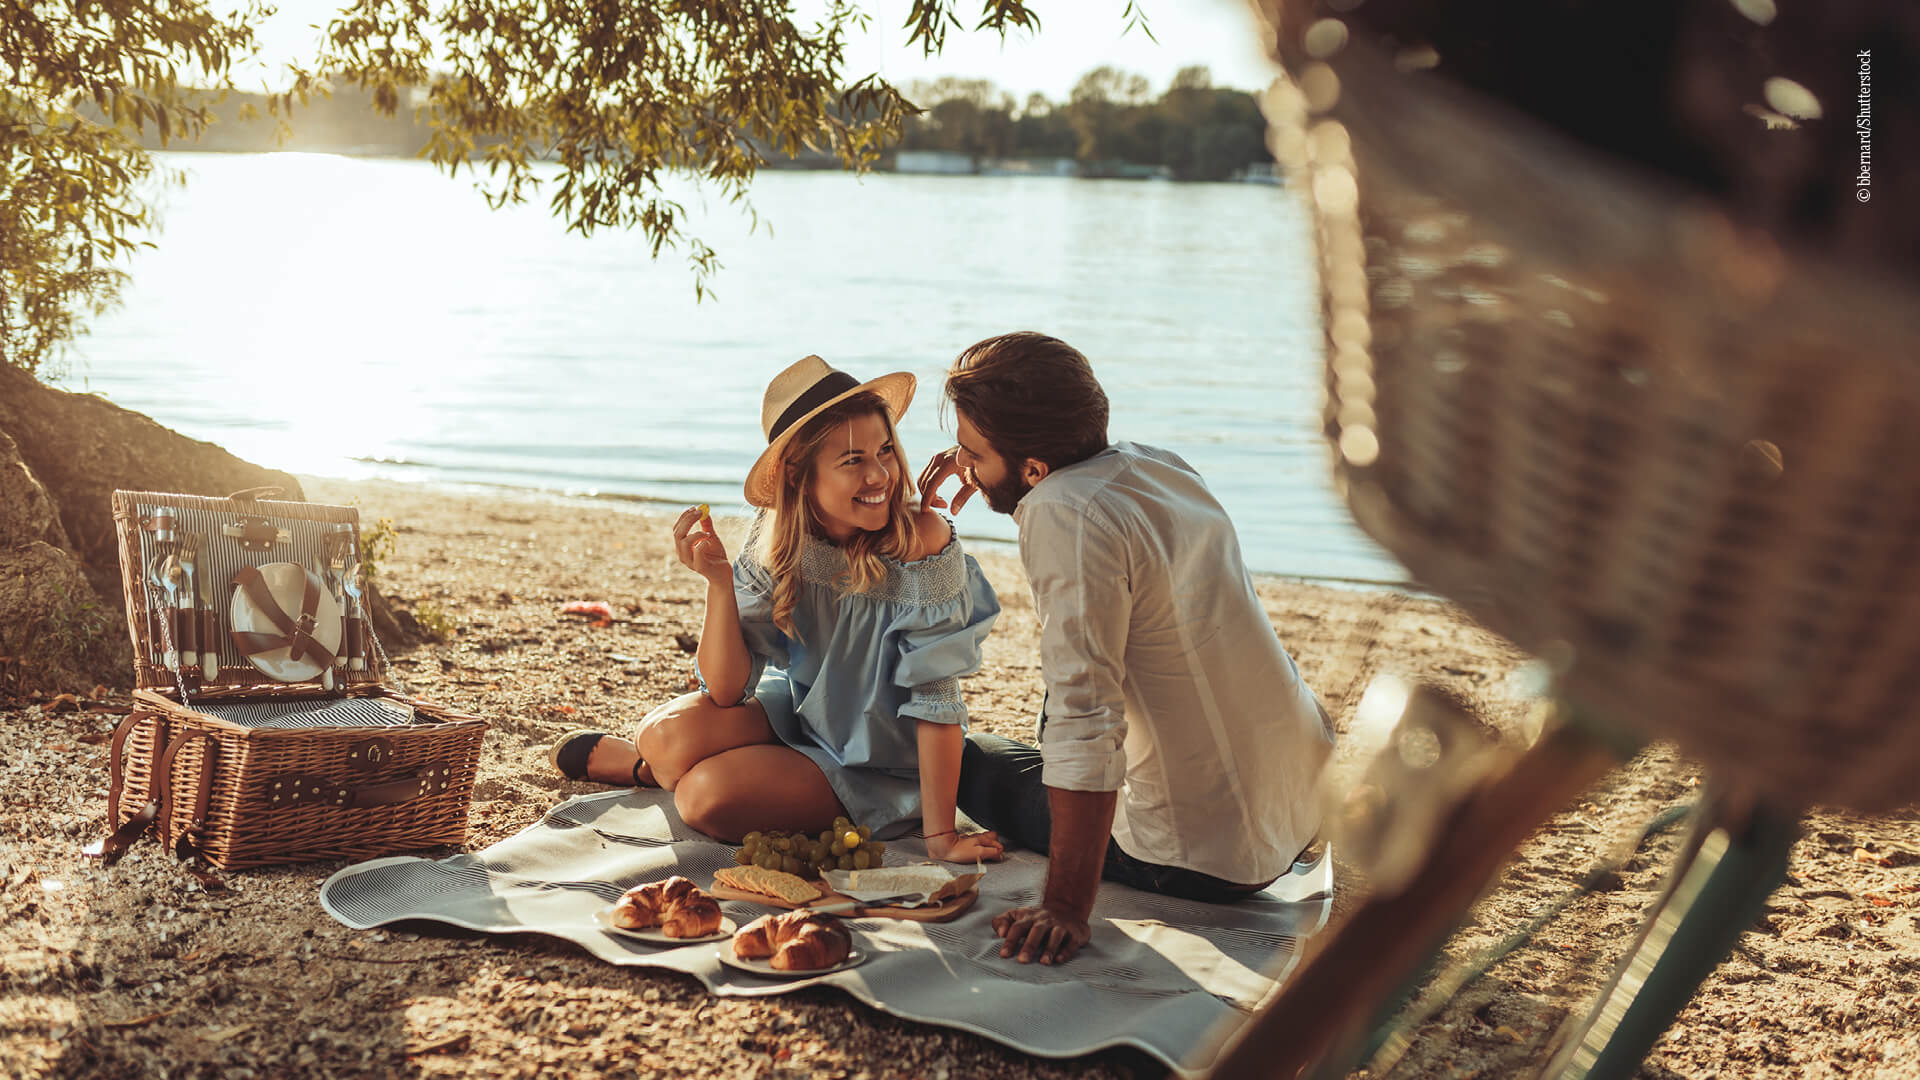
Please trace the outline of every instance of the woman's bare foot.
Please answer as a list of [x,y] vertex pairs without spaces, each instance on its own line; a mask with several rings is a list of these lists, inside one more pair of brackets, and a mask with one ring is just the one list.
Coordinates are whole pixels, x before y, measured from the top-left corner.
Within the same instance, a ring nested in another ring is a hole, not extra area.
[[600,739],[593,747],[587,762],[587,777],[589,781],[616,786],[654,786],[650,767],[640,760],[637,748],[633,742],[613,736],[607,736]]

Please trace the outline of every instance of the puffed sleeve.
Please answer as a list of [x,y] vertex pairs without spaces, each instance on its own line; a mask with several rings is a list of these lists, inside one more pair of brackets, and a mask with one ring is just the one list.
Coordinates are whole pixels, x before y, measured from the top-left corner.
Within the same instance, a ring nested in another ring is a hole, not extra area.
[[900,708],[901,715],[938,723],[964,724],[968,716],[960,692],[959,677],[977,672],[982,664],[981,647],[1001,609],[997,597],[973,558],[957,550],[958,540],[953,540],[954,549],[938,558],[954,560],[948,573],[958,577],[951,587],[902,610],[898,618],[900,656],[893,680],[910,692],[908,701]]
[[[749,670],[738,703],[752,697],[768,663],[781,669],[789,665],[787,636],[773,623],[773,579],[766,569],[744,551],[735,561],[734,586],[742,631],[750,662]],[[698,674],[702,693],[709,693],[703,674]]]

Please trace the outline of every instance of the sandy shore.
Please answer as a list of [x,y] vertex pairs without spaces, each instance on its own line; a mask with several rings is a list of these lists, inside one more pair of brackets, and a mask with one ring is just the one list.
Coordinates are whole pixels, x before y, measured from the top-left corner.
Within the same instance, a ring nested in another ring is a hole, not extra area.
[[[321,912],[313,894],[334,863],[231,874],[228,893],[204,893],[148,842],[110,870],[82,863],[76,851],[104,822],[105,745],[119,700],[100,710],[44,715],[38,706],[0,711],[7,795],[0,823],[0,1076],[471,1076],[932,1077],[1159,1076],[1153,1061],[1125,1052],[1066,1062],[1035,1060],[971,1035],[891,1019],[827,990],[753,1001],[711,998],[689,977],[603,965],[561,941],[346,931]],[[672,560],[665,515],[559,498],[439,492],[399,485],[313,480],[309,499],[358,503],[365,518],[391,517],[400,539],[381,584],[405,603],[442,612],[459,631],[447,642],[395,656],[396,670],[411,692],[491,719],[472,810],[470,844],[477,849],[518,831],[559,800],[594,789],[553,776],[543,750],[555,734],[586,721],[619,729],[684,687],[692,660],[675,638],[700,633],[700,582]],[[1920,1076],[1920,925],[1920,815],[1908,811],[1874,819],[1816,813],[1794,853],[1791,881],[1650,1057],[1643,1076]],[[1616,858],[1620,867],[1426,1023],[1393,1076],[1524,1076],[1541,1065],[1556,1023],[1593,994],[1655,897],[1680,835],[1671,830],[1632,850],[1642,825],[1697,795],[1698,769],[1666,748],[1652,747],[1537,831],[1446,948],[1450,960],[1482,952],[1571,891],[1594,864]],[[1494,730],[1513,735],[1524,711],[1509,678],[1524,658],[1440,602],[1393,593],[1274,581],[1260,587],[1276,628],[1344,731],[1369,678],[1384,670],[1450,687]],[[1029,738],[1039,699],[1035,620],[1017,561],[1003,550],[978,553],[1005,606],[982,671],[964,686],[976,728]],[[631,618],[603,629],[559,615],[561,604],[604,599]],[[1337,907],[1347,909],[1364,885],[1349,872]]]

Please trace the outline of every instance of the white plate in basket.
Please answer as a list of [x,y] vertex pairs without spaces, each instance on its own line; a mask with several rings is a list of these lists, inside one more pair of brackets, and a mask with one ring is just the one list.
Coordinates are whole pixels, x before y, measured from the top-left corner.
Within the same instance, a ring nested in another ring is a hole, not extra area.
[[[297,622],[300,616],[304,594],[311,576],[303,567],[291,562],[266,563],[257,568],[269,592],[285,616]],[[282,647],[245,657],[253,666],[268,677],[280,682],[302,682],[322,675],[323,667],[309,655],[297,660],[290,659],[290,648]],[[313,578],[317,596],[312,635],[317,642],[336,653],[342,648],[343,624],[339,604],[317,578]],[[229,607],[229,624],[234,631],[280,635],[281,631],[254,602],[252,596],[243,588],[234,588]]]

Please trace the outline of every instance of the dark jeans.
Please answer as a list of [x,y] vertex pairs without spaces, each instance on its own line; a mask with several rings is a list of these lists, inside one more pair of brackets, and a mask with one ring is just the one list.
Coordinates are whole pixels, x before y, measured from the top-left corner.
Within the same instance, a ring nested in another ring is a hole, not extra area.
[[[994,734],[969,734],[964,745],[957,804],[966,815],[1012,843],[1046,855],[1050,848],[1051,817],[1047,789],[1043,784],[1041,750]],[[1208,903],[1232,903],[1257,893],[1261,887],[1233,883],[1196,871],[1147,862],[1130,856],[1109,837],[1102,875],[1103,879],[1147,891]]]

